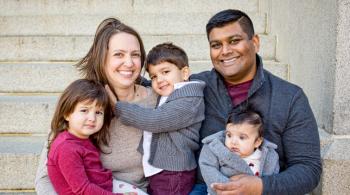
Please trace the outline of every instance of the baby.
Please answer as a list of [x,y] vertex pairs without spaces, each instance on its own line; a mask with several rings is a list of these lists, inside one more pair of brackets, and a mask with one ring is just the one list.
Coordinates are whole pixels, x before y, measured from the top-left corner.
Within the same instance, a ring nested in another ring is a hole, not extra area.
[[263,121],[258,113],[249,110],[241,113],[230,115],[226,126],[226,130],[218,132],[203,139],[203,147],[199,159],[199,164],[203,178],[208,186],[208,194],[216,194],[210,187],[212,183],[224,183],[229,181],[232,176],[239,174],[246,174],[258,176],[271,175],[279,172],[279,164],[278,155],[275,150],[277,146],[263,138]]

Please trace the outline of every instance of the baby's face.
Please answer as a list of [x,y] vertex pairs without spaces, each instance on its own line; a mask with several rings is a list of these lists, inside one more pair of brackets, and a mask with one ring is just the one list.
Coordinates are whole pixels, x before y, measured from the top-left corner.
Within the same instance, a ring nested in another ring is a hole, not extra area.
[[255,148],[259,147],[263,140],[259,137],[258,132],[258,128],[255,126],[246,123],[240,124],[235,125],[231,123],[228,123],[226,127],[225,135],[225,145],[230,151],[235,153],[241,157],[242,158],[246,157],[250,155],[254,152]]
[[151,78],[152,83],[152,87],[156,93],[162,96],[167,96],[171,94],[174,90],[174,84],[185,81],[189,78],[189,74],[188,67],[183,67],[185,68],[180,69],[174,64],[167,62],[162,62],[162,63],[155,65],[150,64],[148,69],[149,73],[149,77]]

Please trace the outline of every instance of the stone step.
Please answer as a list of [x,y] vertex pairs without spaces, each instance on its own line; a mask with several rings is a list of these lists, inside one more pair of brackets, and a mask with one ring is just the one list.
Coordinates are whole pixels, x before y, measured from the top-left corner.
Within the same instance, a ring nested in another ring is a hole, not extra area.
[[74,66],[73,68],[73,62],[69,63],[49,62],[44,63],[42,62],[27,62],[25,63],[0,63],[0,93],[40,93],[44,92],[49,93],[56,92],[60,92],[73,81],[80,77]]
[[[4,191],[9,194],[29,194],[33,193],[34,185],[34,181],[41,151],[47,138],[46,136],[8,136],[0,135],[0,173],[0,194]],[[7,190],[26,190],[25,192],[15,191],[5,191]]]
[[[29,93],[19,94],[4,93],[0,98],[0,133],[21,133],[42,134],[46,134],[50,129],[50,124],[55,108],[59,93],[43,94],[33,94]],[[57,80],[49,81],[52,76],[44,77],[40,77],[41,81],[35,80],[31,80],[30,75],[33,74],[38,74],[28,72],[28,76],[24,80],[21,89],[28,89],[30,91],[32,85],[36,83],[48,83],[47,87],[51,87],[58,90],[57,92],[62,91],[68,83],[66,81],[72,78],[65,79],[65,75],[58,75]],[[289,65],[269,61],[265,61],[265,66],[266,69],[274,73],[281,78],[288,79]],[[205,70],[210,70],[212,66],[210,61],[193,61],[190,65],[192,72],[195,73]],[[49,73],[51,70],[51,65],[33,64],[34,70],[43,69],[48,69],[43,71],[50,75],[54,75],[56,73]],[[74,71],[69,63],[65,65],[61,65],[64,72]],[[14,86],[10,91],[14,91],[18,86]],[[23,66],[17,65],[19,71]],[[39,90],[45,91],[46,87]],[[62,82],[59,82],[58,78],[62,79]],[[57,82],[57,86],[52,86],[56,84]],[[16,78],[16,75],[12,76]]]
[[[82,58],[87,52],[91,46],[93,41],[93,36],[0,36],[0,41],[1,45],[0,50],[0,61],[76,61]],[[147,51],[155,45],[163,42],[170,41],[180,46],[184,49],[191,60],[209,60],[209,45],[205,34],[191,35],[185,34],[187,35],[141,35],[143,39],[145,47]],[[274,60],[276,52],[276,37],[271,35],[260,35],[261,46],[259,52],[265,60]]]
[[322,178],[318,186],[314,191],[314,194],[349,194],[350,190],[349,188],[350,184],[350,153],[349,149],[350,141],[350,135],[341,136],[343,135],[333,135],[329,134],[323,130],[319,130],[320,134],[321,148],[322,166],[323,166]]
[[31,15],[72,15],[95,14],[100,14],[113,15],[121,13],[128,13],[132,12],[139,13],[157,13],[161,12],[168,13],[183,13],[208,12],[215,13],[219,10],[231,8],[240,9],[249,12],[257,12],[259,4],[258,0],[247,0],[243,1],[239,0],[221,0],[220,3],[216,1],[190,0],[192,1],[174,0],[104,0],[102,3],[101,0],[83,0],[67,1],[45,0],[15,0],[17,1],[0,0],[0,11],[1,15],[22,15],[26,16]]
[[54,111],[58,95],[29,95],[25,96],[0,96],[0,133],[27,133],[46,134],[50,129],[50,125],[51,121]]
[[[112,15],[107,14],[103,14],[101,15],[42,15],[37,16],[33,15],[23,16],[0,16],[0,22],[0,36],[27,35],[92,35],[94,34],[99,23],[104,19]],[[136,13],[122,13],[113,15],[134,28],[141,34],[157,35],[188,34],[202,34],[206,32],[205,29],[206,23],[213,14],[211,13],[166,13],[162,12],[158,13]],[[249,13],[249,14],[254,22],[254,26],[257,33],[266,33],[266,15],[264,14]],[[189,20],[192,22],[183,22]]]
[[1,190],[0,188],[0,195],[36,195],[36,193],[34,189],[32,190]]
[[[0,93],[54,93],[61,92],[73,81],[81,77],[73,66],[74,62],[24,62],[18,63],[0,63]],[[288,66],[278,63],[270,61],[266,61],[266,68],[282,78],[288,79]],[[203,61],[190,61],[191,73],[197,73],[206,70],[210,70],[212,67],[211,61],[207,60]],[[147,76],[146,72],[145,76]]]

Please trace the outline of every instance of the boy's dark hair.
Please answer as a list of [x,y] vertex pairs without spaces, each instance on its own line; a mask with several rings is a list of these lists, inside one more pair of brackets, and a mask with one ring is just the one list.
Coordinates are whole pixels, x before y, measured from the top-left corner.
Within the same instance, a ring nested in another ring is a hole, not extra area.
[[147,72],[149,68],[149,65],[156,65],[164,62],[168,62],[173,64],[177,66],[180,70],[184,67],[189,66],[188,63],[188,58],[185,51],[181,48],[177,46],[170,42],[166,42],[166,43],[159,44],[152,48],[149,52],[146,58],[146,63],[145,68]]
[[112,118],[112,109],[110,105],[108,95],[103,85],[94,80],[82,79],[78,79],[70,84],[63,92],[58,101],[55,112],[53,118],[51,122],[51,131],[48,137],[48,150],[50,150],[51,143],[55,140],[59,133],[60,133],[68,128],[68,121],[64,118],[72,113],[73,113],[75,108],[78,103],[86,101],[90,102],[97,101],[97,106],[101,106],[104,110],[104,118],[103,125],[99,131],[91,135],[89,138],[98,149],[101,149],[100,145],[108,145],[108,141],[110,137],[110,134],[108,129],[110,122]]
[[234,113],[230,114],[228,119],[227,124],[231,123],[234,125],[244,124],[244,123],[259,127],[258,128],[258,133],[260,138],[261,137],[263,136],[263,122],[262,118],[259,113],[252,110],[248,110],[238,113]]
[[209,19],[208,24],[207,22],[206,29],[207,37],[209,40],[209,35],[213,28],[220,27],[222,27],[230,23],[232,23],[238,21],[243,31],[247,34],[249,39],[253,37],[255,33],[253,24],[249,16],[245,13],[239,10],[229,9],[227,9],[219,12]]

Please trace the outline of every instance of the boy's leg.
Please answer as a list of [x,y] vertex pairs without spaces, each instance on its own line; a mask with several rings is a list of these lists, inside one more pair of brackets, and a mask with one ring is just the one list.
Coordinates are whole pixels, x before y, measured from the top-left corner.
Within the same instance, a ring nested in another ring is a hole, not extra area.
[[189,171],[167,171],[165,170],[157,174],[150,177],[149,178],[149,184],[148,193],[154,195],[165,195],[163,194],[172,195],[181,195],[188,194],[191,192],[192,188],[195,183],[196,169]]

